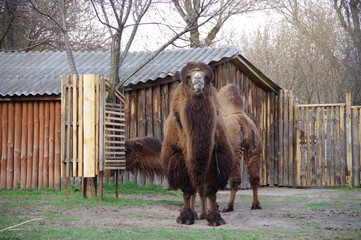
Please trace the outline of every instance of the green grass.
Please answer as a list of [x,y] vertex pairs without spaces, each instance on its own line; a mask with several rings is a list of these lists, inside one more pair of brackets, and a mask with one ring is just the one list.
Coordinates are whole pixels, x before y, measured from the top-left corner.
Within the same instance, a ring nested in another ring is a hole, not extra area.
[[139,240],[139,238],[146,239],[187,239],[191,240],[206,239],[242,239],[249,240],[262,239],[262,235],[248,231],[227,230],[221,229],[209,229],[205,230],[193,229],[187,229],[187,231],[177,229],[151,228],[132,228],[112,229],[88,227],[60,229],[44,228],[35,228],[27,227],[17,231],[7,231],[2,233],[0,239],[62,239],[120,239]]

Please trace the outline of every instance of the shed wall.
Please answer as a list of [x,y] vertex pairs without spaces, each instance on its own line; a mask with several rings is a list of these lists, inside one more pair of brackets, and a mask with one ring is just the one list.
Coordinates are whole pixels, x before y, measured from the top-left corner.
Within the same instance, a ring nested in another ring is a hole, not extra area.
[[40,101],[10,101],[0,102],[0,154],[1,158],[0,171],[0,188],[30,188],[51,187],[60,188],[60,161],[61,145],[60,141],[61,129],[61,107],[60,100],[50,100]]

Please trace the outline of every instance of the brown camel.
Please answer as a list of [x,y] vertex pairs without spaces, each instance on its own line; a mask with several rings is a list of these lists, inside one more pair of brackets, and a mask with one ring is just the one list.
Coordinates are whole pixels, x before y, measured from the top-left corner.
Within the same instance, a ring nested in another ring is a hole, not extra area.
[[206,216],[209,226],[217,226],[225,223],[218,209],[216,198],[217,190],[225,187],[234,165],[233,151],[226,135],[226,130],[223,122],[222,117],[219,113],[219,106],[217,100],[217,90],[212,86],[213,74],[212,69],[206,64],[202,62],[189,62],[182,69],[180,73],[181,82],[175,89],[171,97],[170,112],[164,127],[164,138],[161,153],[161,160],[163,171],[169,182],[169,186],[173,189],[181,189],[183,192],[183,207],[176,221],[181,224],[193,224],[197,217],[192,203],[191,198],[198,190],[204,203],[207,196],[210,203],[210,209]]
[[151,137],[144,137],[140,138],[136,138],[130,139],[125,142],[125,148],[126,156],[125,154],[126,162],[126,169],[132,171],[139,170],[147,176],[151,177],[155,174],[162,173],[162,170],[160,162],[160,155],[162,144],[161,140],[157,138]]
[[235,196],[241,182],[240,170],[240,162],[243,160],[248,169],[249,179],[253,192],[253,200],[251,209],[261,209],[259,200],[258,199],[258,187],[260,179],[261,156],[262,150],[262,144],[258,129],[255,124],[247,115],[244,111],[244,103],[238,87],[232,83],[222,88],[218,93],[218,97],[221,107],[220,111],[226,124],[227,134],[234,151],[236,162],[235,168],[233,170],[229,180],[231,191],[230,200],[229,198],[228,206],[221,211],[228,212],[234,210],[234,206]]

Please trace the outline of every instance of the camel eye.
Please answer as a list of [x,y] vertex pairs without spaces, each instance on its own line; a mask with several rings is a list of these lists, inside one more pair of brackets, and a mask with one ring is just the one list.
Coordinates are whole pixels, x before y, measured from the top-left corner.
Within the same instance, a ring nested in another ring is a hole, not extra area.
[[190,81],[191,77],[190,75],[187,75],[185,79],[187,83]]
[[205,76],[205,80],[206,82],[210,82],[210,80],[209,76]]

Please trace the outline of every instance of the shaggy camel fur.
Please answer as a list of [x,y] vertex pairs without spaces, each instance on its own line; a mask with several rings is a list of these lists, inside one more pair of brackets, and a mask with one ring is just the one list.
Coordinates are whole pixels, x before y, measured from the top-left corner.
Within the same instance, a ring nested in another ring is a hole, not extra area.
[[125,142],[125,148],[126,156],[125,154],[126,162],[126,166],[127,170],[133,171],[137,169],[141,170],[141,172],[150,177],[154,176],[154,174],[162,173],[162,170],[160,162],[160,155],[162,144],[161,140],[153,137],[145,137],[141,138],[136,138],[130,139]]
[[227,135],[232,145],[235,154],[236,164],[229,180],[231,189],[231,193],[228,205],[223,211],[225,212],[234,211],[234,206],[235,196],[241,182],[240,170],[240,165],[242,158],[248,169],[249,179],[253,192],[253,200],[251,209],[261,209],[259,200],[258,199],[258,187],[260,179],[260,170],[261,162],[262,144],[258,129],[255,124],[247,115],[244,111],[244,106],[243,97],[241,96],[239,88],[233,84],[229,84],[222,88],[218,93],[218,97],[221,107],[221,113],[225,122],[227,131]]
[[208,198],[210,203],[210,209],[206,217],[209,226],[217,226],[225,223],[220,214],[216,200],[216,194],[218,190],[224,188],[226,184],[234,165],[233,151],[226,135],[226,130],[221,116],[219,113],[219,106],[217,100],[217,90],[212,86],[213,72],[209,66],[202,62],[189,62],[181,71],[180,76],[181,82],[175,89],[171,97],[170,112],[164,127],[164,138],[161,153],[161,161],[164,173],[168,180],[169,184],[172,189],[181,189],[183,192],[183,207],[176,221],[181,224],[193,224],[195,219],[197,218],[191,198],[197,191],[200,193],[202,201]]

